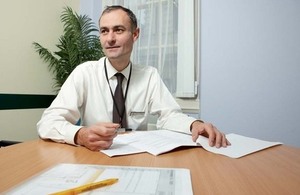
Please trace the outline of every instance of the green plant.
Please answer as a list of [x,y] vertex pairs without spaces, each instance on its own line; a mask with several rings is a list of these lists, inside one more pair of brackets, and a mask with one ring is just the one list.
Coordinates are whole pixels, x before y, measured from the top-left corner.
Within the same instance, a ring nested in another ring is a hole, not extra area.
[[94,34],[99,31],[90,18],[86,15],[79,15],[73,11],[70,7],[65,7],[62,13],[61,17],[61,21],[64,27],[63,34],[59,39],[59,43],[56,45],[60,51],[53,52],[53,54],[47,49],[42,46],[38,43],[34,42],[33,44],[36,51],[43,60],[48,64],[49,70],[53,72],[55,81],[54,87],[58,91],[69,75],[73,70],[76,66],[86,61],[97,60],[101,58],[104,54],[102,50],[98,36]]

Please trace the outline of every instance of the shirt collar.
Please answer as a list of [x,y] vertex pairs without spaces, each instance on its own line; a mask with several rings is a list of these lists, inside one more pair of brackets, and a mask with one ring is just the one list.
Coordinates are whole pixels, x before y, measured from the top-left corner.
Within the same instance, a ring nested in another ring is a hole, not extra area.
[[[114,77],[115,74],[119,72],[111,65],[110,61],[106,58],[106,63],[107,73],[108,79],[112,79],[110,78]],[[130,70],[130,66],[132,65],[131,61],[128,66],[122,71],[121,70],[120,74],[121,72],[128,81]]]

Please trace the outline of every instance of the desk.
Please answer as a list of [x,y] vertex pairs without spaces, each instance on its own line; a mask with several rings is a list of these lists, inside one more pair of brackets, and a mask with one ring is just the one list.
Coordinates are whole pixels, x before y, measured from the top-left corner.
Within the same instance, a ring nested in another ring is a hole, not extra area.
[[0,171],[1,175],[0,184],[0,193],[27,179],[35,174],[52,166],[58,163],[77,163],[90,164],[113,165],[136,166],[161,167],[186,168],[190,169],[194,194],[212,194],[216,195],[221,194],[278,194],[300,194],[300,149],[282,145],[273,147],[238,159],[234,159],[224,156],[211,153],[199,147],[182,147],[171,152],[157,156],[146,153],[115,157],[111,158],[99,152],[93,152],[83,147],[77,147],[65,144],[54,143],[50,141],[34,140],[3,148],[0,148]]

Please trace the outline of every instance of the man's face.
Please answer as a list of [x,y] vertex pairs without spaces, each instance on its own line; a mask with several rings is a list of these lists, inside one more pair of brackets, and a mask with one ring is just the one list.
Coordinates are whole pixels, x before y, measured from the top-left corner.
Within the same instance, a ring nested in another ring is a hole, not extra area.
[[133,46],[134,41],[138,38],[139,32],[139,28],[132,30],[130,20],[128,16],[124,11],[120,10],[114,10],[101,16],[99,23],[100,29],[100,41],[104,51],[105,55],[110,59],[129,60]]

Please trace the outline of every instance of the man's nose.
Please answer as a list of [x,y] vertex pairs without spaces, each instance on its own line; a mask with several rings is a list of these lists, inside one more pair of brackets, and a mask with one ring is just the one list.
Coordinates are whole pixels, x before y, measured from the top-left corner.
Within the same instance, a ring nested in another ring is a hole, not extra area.
[[107,38],[108,36],[108,40],[111,44],[111,42],[114,43],[116,39],[114,32],[110,31],[112,32],[109,32]]

